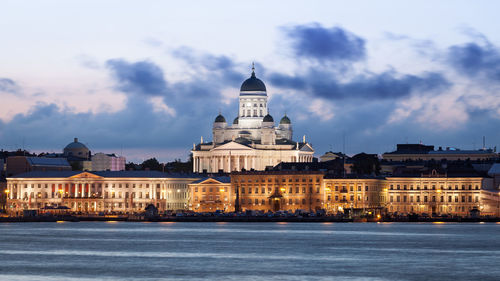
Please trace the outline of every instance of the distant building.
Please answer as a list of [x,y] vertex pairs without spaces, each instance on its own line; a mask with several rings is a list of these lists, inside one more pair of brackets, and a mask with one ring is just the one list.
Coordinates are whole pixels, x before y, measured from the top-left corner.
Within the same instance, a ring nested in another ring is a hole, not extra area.
[[194,211],[199,212],[213,212],[218,210],[228,212],[234,211],[234,205],[235,195],[231,186],[231,177],[207,177],[189,184],[190,198],[189,208]]
[[156,171],[111,171],[91,172],[69,171],[56,171],[48,172],[32,171],[7,178],[8,197],[8,211],[13,212],[18,212],[25,209],[39,209],[48,206],[64,206],[69,207],[71,211],[76,211],[88,213],[105,212],[118,212],[127,213],[144,211],[147,205],[152,204],[157,207],[159,211],[172,210],[187,210],[189,202],[188,184],[200,179],[199,177],[191,175],[183,175],[169,174]]
[[396,151],[384,153],[382,156],[384,160],[393,161],[425,161],[434,160],[438,161],[444,159],[449,161],[464,160],[468,159],[473,161],[498,159],[500,156],[491,149],[471,150],[463,150],[451,148],[442,149],[441,146],[438,150],[434,150],[434,146],[430,145],[414,144],[398,144]]
[[[77,140],[79,139],[75,137],[73,142],[68,144],[63,150],[62,157],[66,158],[71,165],[73,170],[88,171],[92,170],[91,153],[87,146]],[[58,154],[56,157],[60,157]]]
[[117,156],[114,154],[95,153],[91,158],[92,166],[91,170],[94,171],[121,171],[125,170],[125,165],[126,161],[125,157]]
[[267,107],[267,92],[265,84],[255,76],[256,72],[252,71],[251,77],[244,81],[240,89],[238,115],[231,124],[227,123],[225,117],[220,114],[216,117],[213,126],[213,137],[212,142],[205,142],[201,140],[200,144],[194,146],[192,151],[193,155],[193,171],[200,173],[205,171],[210,173],[239,171],[246,170],[264,170],[281,162],[312,162],[314,151],[311,144],[307,143],[304,136],[301,142],[292,141],[292,123],[286,114],[282,117],[277,127]]
[[90,159],[91,152],[90,151],[84,144],[78,141],[78,138],[74,138],[73,142],[68,144],[63,150],[63,155],[66,157],[73,157],[85,159]]
[[320,162],[325,162],[333,160],[340,158],[343,158],[345,155],[343,153],[339,152],[334,153],[336,152],[328,151],[330,152],[327,152],[321,156],[320,157]]
[[7,167],[6,172],[7,176],[17,175],[18,174],[33,171],[71,171],[71,166],[65,158],[54,158],[36,157],[16,156],[12,156],[7,159]]

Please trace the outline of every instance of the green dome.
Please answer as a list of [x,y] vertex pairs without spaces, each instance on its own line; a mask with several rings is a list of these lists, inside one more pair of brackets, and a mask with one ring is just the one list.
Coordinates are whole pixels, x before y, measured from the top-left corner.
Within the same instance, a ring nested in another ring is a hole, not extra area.
[[264,117],[263,122],[273,122],[274,124],[274,120],[273,117],[269,114],[268,114]]
[[224,117],[220,114],[216,117],[215,122],[216,123],[225,123],[226,121]]
[[286,114],[285,115],[280,121],[280,124],[291,124],[291,122],[289,118],[288,118]]

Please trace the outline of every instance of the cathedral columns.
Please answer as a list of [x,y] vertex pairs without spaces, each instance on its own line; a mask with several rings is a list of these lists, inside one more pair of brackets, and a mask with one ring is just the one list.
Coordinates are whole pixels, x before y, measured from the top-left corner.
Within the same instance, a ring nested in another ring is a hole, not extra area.
[[248,167],[248,156],[244,156],[244,166],[245,170],[249,170]]

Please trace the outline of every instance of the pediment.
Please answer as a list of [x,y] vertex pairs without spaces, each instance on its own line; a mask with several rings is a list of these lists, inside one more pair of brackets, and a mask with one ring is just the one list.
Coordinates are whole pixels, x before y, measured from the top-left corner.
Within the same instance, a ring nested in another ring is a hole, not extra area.
[[249,147],[238,143],[233,141],[229,142],[220,146],[218,146],[212,149],[212,151],[225,150],[253,150],[253,149]]
[[222,184],[226,184],[224,183],[223,183],[213,178],[209,178],[205,180],[198,183],[199,184],[215,184],[219,185]]
[[300,151],[309,152],[314,152],[314,150],[307,142],[306,144],[301,147],[303,148],[300,148]]
[[70,177],[68,178],[103,178],[100,176],[96,175],[89,172],[84,172],[80,173]]

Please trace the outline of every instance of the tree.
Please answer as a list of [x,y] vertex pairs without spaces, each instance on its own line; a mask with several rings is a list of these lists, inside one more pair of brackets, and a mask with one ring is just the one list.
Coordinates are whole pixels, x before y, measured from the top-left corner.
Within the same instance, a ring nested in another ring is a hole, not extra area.
[[141,165],[143,170],[150,170],[163,171],[163,167],[162,164],[160,164],[156,158],[152,158],[145,160]]

